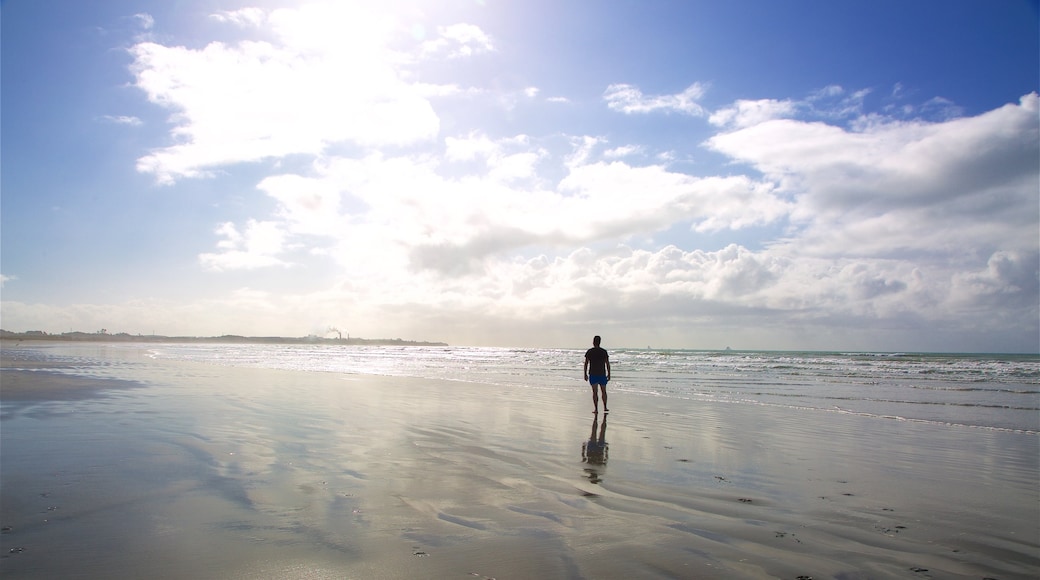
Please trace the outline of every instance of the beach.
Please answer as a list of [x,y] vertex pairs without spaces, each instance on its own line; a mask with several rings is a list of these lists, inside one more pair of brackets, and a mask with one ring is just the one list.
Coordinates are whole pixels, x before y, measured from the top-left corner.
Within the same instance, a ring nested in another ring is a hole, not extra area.
[[611,392],[610,413],[593,414],[588,390],[513,388],[457,380],[225,366],[151,358],[147,347],[72,346],[40,348],[6,345],[0,381],[0,575],[6,578],[790,578],[1035,578],[1040,576],[1040,447],[1035,433],[948,426],[777,407]]

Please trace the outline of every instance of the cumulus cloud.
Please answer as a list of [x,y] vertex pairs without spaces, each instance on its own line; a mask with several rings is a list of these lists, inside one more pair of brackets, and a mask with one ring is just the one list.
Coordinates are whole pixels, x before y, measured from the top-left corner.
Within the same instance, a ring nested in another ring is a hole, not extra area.
[[752,166],[795,196],[798,202],[792,216],[807,226],[803,237],[791,243],[799,250],[816,254],[887,255],[909,251],[946,252],[969,232],[973,243],[984,248],[1027,249],[1036,245],[1028,227],[1036,222],[1037,159],[1040,154],[1037,121],[1038,97],[1031,93],[1018,102],[977,116],[938,123],[914,122],[888,122],[857,131],[816,122],[773,120],[710,137],[706,146]]
[[256,187],[278,202],[277,215],[285,226],[285,233],[322,236],[335,236],[348,224],[348,217],[341,215],[342,193],[329,183],[318,180],[306,179],[297,175],[284,174],[264,178]]
[[[548,328],[599,322],[630,328],[673,328],[677,341],[692,324],[751,320],[776,340],[794,328],[899,328],[941,323],[1028,336],[1036,327],[1038,304],[1038,95],[968,118],[943,99],[878,113],[864,109],[868,91],[829,86],[797,99],[741,99],[710,112],[701,104],[707,86],[696,82],[678,94],[648,95],[631,84],[611,84],[602,96],[609,109],[630,115],[672,112],[702,118],[711,133],[702,146],[730,163],[722,170],[691,173],[674,162],[676,155],[629,136],[619,145],[610,134],[500,134],[443,113],[442,102],[534,102],[540,91],[530,85],[471,87],[451,76],[443,83],[414,81],[416,62],[495,53],[494,42],[471,24],[439,27],[436,38],[399,37],[403,23],[344,4],[332,3],[276,11],[246,10],[217,14],[214,21],[264,33],[255,39],[190,48],[142,42],[133,48],[135,81],[153,102],[170,110],[171,142],[142,157],[137,166],[163,183],[198,176],[238,163],[295,157],[311,160],[258,178],[257,192],[274,211],[217,227],[215,250],[197,257],[202,268],[231,275],[268,268],[286,268],[319,254],[336,282],[301,294],[281,294],[250,287],[223,298],[229,309],[271,321],[323,311],[332,323],[343,317],[388,324],[429,331],[425,336],[459,342],[486,337],[493,327]],[[458,335],[438,335],[447,323]],[[897,87],[892,99],[910,98]]]
[[396,64],[401,59],[387,47],[395,23],[359,11],[363,8],[345,3],[307,5],[299,10],[279,10],[267,15],[276,41],[246,40],[232,44],[213,42],[200,49],[141,42],[130,49],[136,86],[145,92],[151,102],[171,110],[173,143],[147,154],[138,161],[138,171],[154,174],[160,183],[171,183],[181,178],[206,176],[213,167],[298,154],[320,154],[330,143],[351,142],[368,146],[410,144],[434,138],[440,122],[425,94],[429,90],[404,80]]
[[278,223],[269,221],[262,222],[250,220],[244,232],[240,232],[232,222],[225,222],[215,232],[225,238],[216,244],[219,251],[215,253],[206,253],[199,256],[199,260],[204,268],[215,271],[249,269],[287,265],[277,256],[284,251],[285,233]]

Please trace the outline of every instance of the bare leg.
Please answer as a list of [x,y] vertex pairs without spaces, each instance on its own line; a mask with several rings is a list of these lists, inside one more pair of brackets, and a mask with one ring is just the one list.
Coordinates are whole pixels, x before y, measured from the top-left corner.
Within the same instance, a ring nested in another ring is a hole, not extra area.
[[609,410],[607,407],[607,396],[606,385],[600,385],[600,389],[601,391],[604,408],[604,412],[608,412]]
[[594,413],[598,413],[598,405],[599,399],[597,390],[597,386],[595,384],[591,385],[592,391],[592,396],[594,403]]

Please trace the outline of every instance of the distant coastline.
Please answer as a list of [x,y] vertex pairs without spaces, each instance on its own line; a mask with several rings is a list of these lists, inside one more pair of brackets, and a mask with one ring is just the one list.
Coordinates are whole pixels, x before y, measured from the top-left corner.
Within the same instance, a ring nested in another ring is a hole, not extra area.
[[328,338],[316,336],[298,337],[251,337],[235,335],[226,335],[210,337],[146,335],[133,335],[126,333],[114,333],[103,332],[89,333],[76,331],[58,334],[52,334],[41,331],[31,331],[18,333],[0,329],[0,341],[34,341],[132,343],[231,343],[254,344],[319,344],[344,345],[405,346],[450,346],[446,343],[397,339],[368,339],[355,337],[341,338]]

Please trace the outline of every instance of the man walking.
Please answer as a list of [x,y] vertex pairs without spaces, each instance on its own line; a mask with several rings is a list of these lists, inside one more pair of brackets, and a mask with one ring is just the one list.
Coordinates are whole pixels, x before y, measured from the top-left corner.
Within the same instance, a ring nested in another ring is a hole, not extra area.
[[[604,413],[609,412],[607,405],[607,396],[606,385],[610,378],[611,369],[608,352],[600,347],[601,337],[597,335],[593,339],[593,347],[586,352],[584,364],[584,377],[591,385],[594,404],[594,413],[598,413],[599,394],[602,394]],[[597,393],[597,384],[600,388]]]

